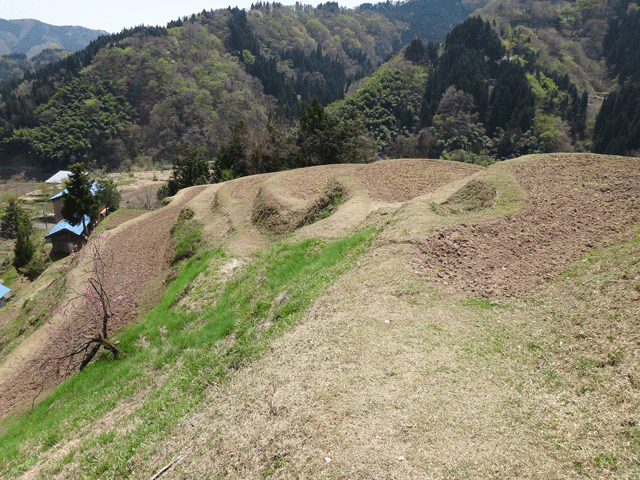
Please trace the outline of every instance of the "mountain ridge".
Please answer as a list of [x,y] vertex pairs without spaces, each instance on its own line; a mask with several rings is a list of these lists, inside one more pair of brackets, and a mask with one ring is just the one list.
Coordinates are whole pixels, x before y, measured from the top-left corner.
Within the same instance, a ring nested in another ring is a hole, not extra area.
[[60,49],[71,52],[80,51],[99,36],[109,33],[105,31],[92,29],[84,27],[67,25],[59,26],[45,23],[35,19],[0,19],[0,55],[25,54],[27,58],[31,58],[46,49]]

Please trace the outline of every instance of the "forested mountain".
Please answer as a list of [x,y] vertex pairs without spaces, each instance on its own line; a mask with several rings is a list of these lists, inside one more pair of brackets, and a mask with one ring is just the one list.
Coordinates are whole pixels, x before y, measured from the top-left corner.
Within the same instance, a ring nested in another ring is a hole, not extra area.
[[630,0],[610,0],[539,2],[531,2],[508,0],[494,0],[476,13],[494,24],[499,30],[505,44],[515,57],[527,65],[533,64],[557,75],[564,75],[581,90],[589,94],[588,137],[592,137],[593,151],[601,153],[636,154],[640,151],[640,91],[638,86],[640,65],[640,27],[637,2]]
[[[367,74],[401,47],[401,32],[404,27],[374,12],[343,9],[331,6],[290,8],[279,5],[258,3],[248,12],[237,9],[208,11],[172,22],[165,28],[140,28],[98,38],[88,48],[33,74],[26,75],[24,81],[4,89],[0,114],[1,142],[5,154],[12,157],[26,155],[50,170],[78,160],[95,165],[117,166],[130,161],[169,161],[186,147],[205,145],[212,156],[229,137],[235,121],[244,119],[249,126],[263,124],[270,113],[296,119],[315,94],[326,104],[342,97],[349,84]],[[71,129],[66,117],[72,110],[76,119]]]
[[81,51],[92,41],[102,35],[109,34],[105,31],[95,30],[77,26],[55,26],[31,19],[7,20],[0,18],[0,56],[16,54],[22,54],[30,59],[46,49],[61,50],[72,52]]
[[54,63],[67,56],[70,53],[60,49],[46,49],[29,59],[25,54],[20,53],[4,55],[0,57],[0,85],[11,83],[22,79],[26,72],[32,73],[47,65]]
[[627,8],[621,4],[629,0],[554,1],[500,0],[492,0],[487,6],[473,13],[492,24],[499,33],[507,49],[522,62],[562,75],[568,75],[571,82],[591,96],[595,93],[608,91],[612,86],[602,55],[602,46],[608,23],[618,10]]
[[[492,1],[473,17],[449,29],[437,42],[428,40],[434,32],[416,29],[426,4],[420,0],[366,5],[353,9],[342,8],[334,1],[316,7],[257,2],[248,11],[235,8],[206,11],[168,23],[167,27],[140,27],[97,38],[85,48],[8,84],[0,91],[0,149],[6,158],[29,160],[50,171],[80,160],[90,167],[118,168],[136,163],[168,162],[191,148],[205,147],[207,159],[217,159],[216,175],[220,178],[335,161],[359,161],[375,151],[394,156],[441,156],[469,162],[486,163],[527,153],[590,149],[592,134],[596,150],[625,152],[638,148],[627,139],[635,132],[633,120],[612,130],[610,116],[635,116],[637,71],[633,69],[637,53],[624,45],[638,45],[635,4],[602,0],[589,3]],[[626,89],[609,97],[597,122],[598,97],[610,88],[614,74]]]
[[599,153],[622,154],[640,154],[640,11],[635,4],[610,21],[608,30],[603,42],[603,52],[612,75],[616,76],[620,89],[612,92],[604,102],[596,120],[594,131],[594,151]]
[[336,106],[345,112],[352,108],[362,116],[369,131],[386,154],[395,157],[443,157],[469,162],[486,163],[529,153],[554,151],[571,149],[585,139],[588,96],[569,81],[568,76],[546,71],[534,65],[520,62],[507,48],[494,27],[478,17],[472,17],[451,29],[439,51],[437,45],[416,39],[405,50],[403,57],[383,66],[358,89]]
[[406,23],[408,27],[403,33],[402,39],[405,44],[417,37],[427,41],[440,42],[452,27],[466,19],[475,9],[486,6],[487,0],[469,0],[465,1],[445,0],[409,0],[404,2],[387,0],[386,2],[375,3],[363,3],[359,8],[376,11],[383,14],[388,18]]
[[53,63],[65,57],[70,52],[79,52],[100,36],[109,33],[99,30],[95,30],[74,26],[54,26],[33,19],[13,20],[0,19],[0,87],[12,81],[20,80],[26,72],[32,73],[46,65]]

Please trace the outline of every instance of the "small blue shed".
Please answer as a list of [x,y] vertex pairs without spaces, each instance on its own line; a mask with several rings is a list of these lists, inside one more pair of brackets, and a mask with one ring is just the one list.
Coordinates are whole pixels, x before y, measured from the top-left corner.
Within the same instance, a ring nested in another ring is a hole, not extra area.
[[1,284],[0,285],[0,308],[4,307],[6,304],[5,296],[10,292],[11,292],[11,289]]

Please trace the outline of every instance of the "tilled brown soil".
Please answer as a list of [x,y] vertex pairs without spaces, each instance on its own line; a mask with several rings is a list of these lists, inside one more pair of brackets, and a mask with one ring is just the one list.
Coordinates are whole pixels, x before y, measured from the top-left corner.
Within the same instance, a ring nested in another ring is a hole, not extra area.
[[282,176],[279,183],[282,190],[292,197],[304,200],[312,199],[322,194],[332,176],[341,170],[348,168],[348,166],[342,165],[322,165],[293,171]]
[[482,170],[479,166],[461,163],[424,159],[400,159],[373,163],[365,166],[356,171],[355,176],[367,189],[370,198],[386,202],[402,202],[430,192],[448,183]]
[[234,182],[231,192],[231,197],[236,200],[245,201],[254,199],[263,183],[274,174],[265,174],[242,178]]
[[[141,293],[144,289],[162,281],[162,274],[167,265],[165,257],[171,241],[170,229],[182,206],[201,191],[202,187],[187,190],[179,200],[174,201],[171,205],[108,235],[105,242],[105,250],[114,252],[113,259],[109,261],[109,267],[104,289],[109,292],[117,292],[117,301],[114,305],[120,318],[129,319],[137,311]],[[55,386],[63,376],[77,368],[79,359],[59,362],[56,358],[63,357],[83,342],[84,337],[97,333],[95,327],[88,321],[86,312],[79,308],[49,328],[48,335],[43,335],[41,342],[33,342],[20,365],[0,380],[0,418],[17,406],[22,405],[27,406],[39,393]]]
[[587,251],[625,240],[638,233],[640,208],[640,159],[586,155],[571,156],[553,155],[520,165],[513,173],[515,180],[529,196],[528,205],[519,212],[470,224],[462,224],[437,230],[419,242],[419,255],[415,258],[414,269],[452,295],[472,295],[478,297],[517,297],[530,294],[546,282],[551,280]]

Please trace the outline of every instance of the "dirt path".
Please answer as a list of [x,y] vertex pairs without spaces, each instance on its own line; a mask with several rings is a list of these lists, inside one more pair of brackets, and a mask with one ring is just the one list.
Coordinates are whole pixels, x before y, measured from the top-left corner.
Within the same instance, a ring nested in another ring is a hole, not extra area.
[[[138,278],[142,280],[128,284],[127,288],[120,291],[122,298],[118,303],[118,314],[129,315],[137,310],[142,290],[162,280],[162,274],[166,266],[165,256],[171,239],[170,229],[182,206],[197,195],[204,187],[195,187],[180,192],[169,206],[130,221],[112,230],[107,237],[106,248],[116,253],[106,285],[109,290],[118,290],[124,279]],[[54,361],[43,363],[43,360],[52,356],[63,356],[74,342],[83,337],[91,327],[84,324],[82,310],[65,318],[59,315],[53,315],[52,320],[29,337],[8,356],[0,370],[0,418],[10,410],[26,408],[40,391],[46,392],[57,384],[60,365]],[[75,363],[71,365],[64,364],[63,368],[75,369]]]

